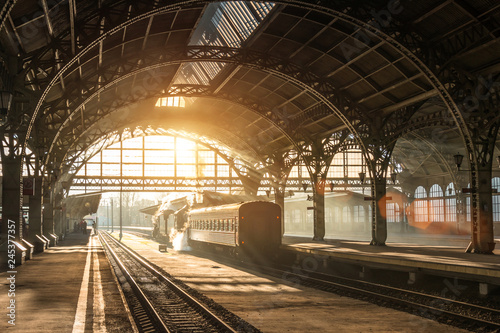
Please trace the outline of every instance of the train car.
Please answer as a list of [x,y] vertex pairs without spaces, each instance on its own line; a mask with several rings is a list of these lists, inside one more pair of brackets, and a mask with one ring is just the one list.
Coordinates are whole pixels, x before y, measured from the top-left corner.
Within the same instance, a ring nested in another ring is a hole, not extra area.
[[195,248],[209,248],[228,253],[232,255],[257,258],[275,255],[281,245],[282,229],[280,206],[274,203],[265,201],[253,201],[190,210],[188,217],[189,221],[188,236],[190,245]]

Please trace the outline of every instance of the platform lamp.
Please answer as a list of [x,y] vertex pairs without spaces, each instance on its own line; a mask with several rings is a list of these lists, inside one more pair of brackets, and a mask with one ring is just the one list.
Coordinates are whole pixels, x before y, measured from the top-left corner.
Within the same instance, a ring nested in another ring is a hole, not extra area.
[[458,153],[452,157],[454,157],[455,164],[457,165],[457,169],[460,169],[460,167],[462,163],[464,156],[459,153]]
[[7,123],[8,119],[8,114],[10,110],[13,97],[12,93],[8,91],[0,91],[0,125],[4,125]]
[[366,178],[366,174],[365,172],[361,172],[357,175],[359,175],[360,180],[362,184],[364,184],[365,176]]

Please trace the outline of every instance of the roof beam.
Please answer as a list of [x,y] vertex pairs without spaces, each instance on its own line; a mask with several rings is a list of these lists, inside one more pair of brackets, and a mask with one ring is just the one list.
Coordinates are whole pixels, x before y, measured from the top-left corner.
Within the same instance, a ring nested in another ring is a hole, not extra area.
[[70,28],[71,48],[72,54],[75,55],[76,53],[76,46],[75,29],[76,9],[76,5],[75,0],[69,0],[69,8],[70,24]]
[[427,18],[431,16],[449,4],[453,2],[453,0],[448,0],[428,11],[423,15],[413,21],[412,24],[417,24],[421,22]]

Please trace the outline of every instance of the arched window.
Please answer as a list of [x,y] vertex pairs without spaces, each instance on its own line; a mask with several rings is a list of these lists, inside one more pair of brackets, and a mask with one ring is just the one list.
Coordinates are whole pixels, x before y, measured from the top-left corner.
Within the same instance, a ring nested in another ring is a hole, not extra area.
[[[470,194],[466,194],[466,200],[465,198],[466,204],[466,220],[467,222],[471,222],[471,199]],[[468,183],[467,188],[470,188],[470,183]]]
[[414,210],[415,222],[427,222],[428,220],[428,203],[426,199],[427,197],[427,193],[424,187],[423,186],[419,186],[415,191],[415,195]]
[[400,208],[398,204],[394,202],[390,202],[386,204],[386,208],[387,222],[400,222]]
[[443,193],[442,189],[439,184],[434,184],[430,190],[430,198],[440,198],[438,199],[434,199],[430,200],[430,220],[434,222],[444,222],[444,204]]
[[445,193],[446,198],[445,201],[445,220],[448,222],[456,222],[457,220],[456,207],[456,194],[455,190],[454,185],[455,184],[451,183],[447,186]]
[[499,177],[495,177],[493,178],[492,179],[492,189],[496,189],[497,193],[492,194],[492,203],[493,221],[496,222],[500,222],[500,197],[498,192],[500,192],[500,179]]
[[345,224],[351,224],[352,222],[351,207],[349,206],[344,206],[343,209],[343,215],[342,222]]
[[360,205],[353,207],[354,221],[356,223],[364,223],[365,221],[365,214],[364,207]]

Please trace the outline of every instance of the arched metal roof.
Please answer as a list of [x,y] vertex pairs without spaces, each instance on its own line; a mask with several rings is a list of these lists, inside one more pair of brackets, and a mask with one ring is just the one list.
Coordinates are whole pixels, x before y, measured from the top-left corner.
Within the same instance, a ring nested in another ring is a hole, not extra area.
[[[464,101],[480,84],[493,89],[500,70],[500,4],[489,0],[389,1],[317,1],[313,4],[298,0],[269,2],[255,1],[90,1],[86,0],[48,1],[19,0],[5,2],[1,12],[0,48],[2,88],[15,90],[14,111],[18,119],[32,119],[19,123],[27,129],[26,145],[49,152],[43,162],[60,168],[75,151],[85,149],[113,130],[128,126],[164,124],[165,127],[196,132],[230,146],[237,154],[256,163],[276,153],[307,146],[346,128],[370,151],[373,139],[382,133],[388,138],[375,141],[390,145],[392,141],[423,126],[445,129],[449,139],[463,149],[472,145],[473,130],[467,126],[467,114],[459,111]],[[184,111],[154,109],[156,99],[168,95],[185,96],[193,101]]]

